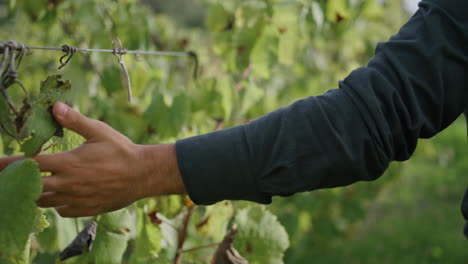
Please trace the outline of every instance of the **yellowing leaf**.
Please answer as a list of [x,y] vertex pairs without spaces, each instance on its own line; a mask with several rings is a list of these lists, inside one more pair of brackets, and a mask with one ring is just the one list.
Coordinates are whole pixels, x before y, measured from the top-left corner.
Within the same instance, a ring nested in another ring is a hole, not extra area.
[[235,218],[235,223],[238,224],[238,232],[234,241],[234,245],[241,255],[245,258],[252,264],[270,263],[275,264],[279,264],[283,263],[282,259],[285,251],[289,246],[289,242],[288,235],[283,227],[277,219],[278,218],[263,207],[259,206],[250,206],[239,211]]
[[326,6],[326,16],[327,20],[332,21],[330,22],[338,23],[345,19],[349,16],[349,12],[347,0],[328,0]]
[[198,233],[217,242],[222,240],[227,230],[228,225],[229,221],[233,215],[234,210],[231,202],[227,201],[223,201],[214,205],[206,207],[206,211],[203,217],[201,222],[196,225],[196,229]]

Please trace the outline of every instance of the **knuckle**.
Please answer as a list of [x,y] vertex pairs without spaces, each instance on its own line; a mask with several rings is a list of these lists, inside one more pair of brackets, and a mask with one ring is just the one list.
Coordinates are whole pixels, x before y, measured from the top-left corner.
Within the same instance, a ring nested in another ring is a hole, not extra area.
[[77,194],[81,193],[82,189],[82,184],[79,182],[72,182],[68,184],[68,188],[70,193],[73,194]]

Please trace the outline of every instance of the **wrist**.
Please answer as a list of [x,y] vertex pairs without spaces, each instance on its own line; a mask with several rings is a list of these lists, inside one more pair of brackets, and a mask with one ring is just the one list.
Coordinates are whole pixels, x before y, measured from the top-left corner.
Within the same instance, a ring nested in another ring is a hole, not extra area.
[[177,160],[176,153],[175,144],[164,144],[160,145],[137,145],[139,156],[139,162],[138,167],[141,172],[144,186],[141,188],[143,189],[142,198],[154,196],[174,194],[185,194],[185,187],[181,177]]

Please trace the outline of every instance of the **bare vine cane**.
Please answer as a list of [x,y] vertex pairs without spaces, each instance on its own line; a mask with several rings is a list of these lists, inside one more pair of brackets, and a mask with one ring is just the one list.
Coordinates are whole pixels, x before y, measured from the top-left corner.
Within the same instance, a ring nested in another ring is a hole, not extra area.
[[[6,60],[9,55],[9,47],[4,44],[6,43],[0,43],[0,47],[1,45],[3,49],[3,54],[2,58],[0,62],[0,77],[2,72],[3,73]],[[0,92],[4,98],[5,101],[9,106],[14,112],[16,110],[9,97],[4,87],[3,83],[0,78]],[[9,136],[13,138],[15,137],[13,133],[12,133],[6,128],[4,124],[0,122],[0,128]]]
[[[18,78],[18,70],[20,66],[22,59],[29,49],[23,44],[19,44],[13,41],[8,41],[7,45],[10,51],[12,51],[10,55],[10,62],[8,67],[3,71],[2,76],[2,81],[5,90],[15,83],[19,85],[22,89],[28,100],[29,98],[29,93],[23,84]],[[15,52],[16,51],[19,53],[15,54]]]
[[[0,92],[11,109],[13,111],[14,111],[16,115],[17,113],[16,109],[11,100],[6,92],[6,88],[3,81],[3,78],[1,78],[0,81]],[[5,64],[6,61],[9,56],[10,49],[9,46],[4,44],[3,55],[2,59],[0,63],[0,73],[3,77],[4,68]],[[6,70],[8,67],[5,68]]]
[[[5,44],[3,44],[4,48],[3,51],[4,55],[1,62],[0,69],[2,69],[1,79],[0,84],[0,91],[12,111],[17,115],[19,114],[15,106],[9,97],[6,91],[9,87],[16,83],[20,86],[25,94],[26,97],[29,101],[29,93],[22,82],[18,78],[18,69],[21,63],[22,59],[27,52],[28,48],[23,44],[19,44],[13,41],[9,41]],[[7,67],[4,67],[5,63],[9,58],[9,63]]]
[[[1,75],[0,84],[0,92],[4,98],[9,107],[16,117],[20,115],[14,104],[8,95],[6,90],[14,84],[18,84],[22,89],[25,94],[26,98],[25,102],[30,100],[29,93],[22,82],[18,78],[18,70],[21,64],[23,57],[28,54],[29,48],[23,44],[19,44],[14,41],[9,41],[6,43],[0,43],[0,46],[2,49],[3,56],[0,62],[0,71]],[[7,130],[4,124],[0,124],[0,126],[9,136],[14,137],[12,133]]]
[[[127,68],[124,62],[123,58],[123,54],[127,54],[127,49],[123,48],[122,42],[118,37],[117,39],[112,41],[113,49],[113,54],[118,58],[118,62],[120,65],[122,69],[122,74],[123,72],[125,79],[126,77],[126,87],[128,95],[128,101],[132,103],[132,90],[130,76]],[[118,50],[116,47],[118,44]]]

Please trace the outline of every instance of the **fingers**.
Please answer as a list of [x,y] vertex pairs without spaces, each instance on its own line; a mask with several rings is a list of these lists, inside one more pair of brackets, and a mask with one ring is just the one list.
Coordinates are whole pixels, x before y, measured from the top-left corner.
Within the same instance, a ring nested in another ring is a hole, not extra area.
[[37,161],[39,165],[40,171],[45,172],[52,172],[54,173],[60,171],[60,169],[64,167],[64,166],[72,160],[69,156],[68,158],[68,152],[62,152],[64,153],[47,154],[39,155],[33,158]]
[[42,178],[43,188],[43,192],[54,192],[65,193],[72,196],[78,196],[85,197],[93,194],[92,190],[89,185],[86,185],[78,181],[74,180],[70,177],[55,174],[51,176],[47,176]]
[[[34,158],[38,164],[40,171],[45,172],[55,172],[59,170],[67,161],[69,161],[68,157],[66,157],[65,153],[58,153],[56,154],[47,154],[41,155],[34,157]],[[24,159],[24,156],[12,156],[8,157],[0,158],[0,171],[1,171],[16,161]]]
[[64,127],[77,133],[82,136],[86,139],[92,141],[101,138],[106,134],[106,130],[109,130],[109,127],[98,121],[87,117],[79,113],[63,103],[57,102],[53,108],[53,112],[54,116],[59,123]]
[[0,172],[12,163],[16,161],[20,160],[24,158],[23,156],[14,156],[10,157],[0,158]]
[[57,207],[67,205],[77,207],[81,207],[92,208],[96,205],[87,197],[77,197],[69,195],[64,193],[52,192],[44,192],[36,202],[38,206],[46,208],[51,207]]
[[81,197],[74,197],[64,194],[51,192],[47,192],[42,194],[38,201],[36,201],[36,204],[41,207],[46,208],[55,207],[58,213],[63,217],[81,217],[94,216],[100,213],[97,206],[93,204],[90,199]]
[[63,217],[73,218],[80,217],[86,217],[95,216],[99,214],[95,209],[83,207],[76,207],[68,205],[64,205],[55,208],[59,215]]
[[69,188],[66,183],[64,178],[60,176],[53,175],[53,176],[42,177],[43,188],[43,192],[65,192],[69,190]]

